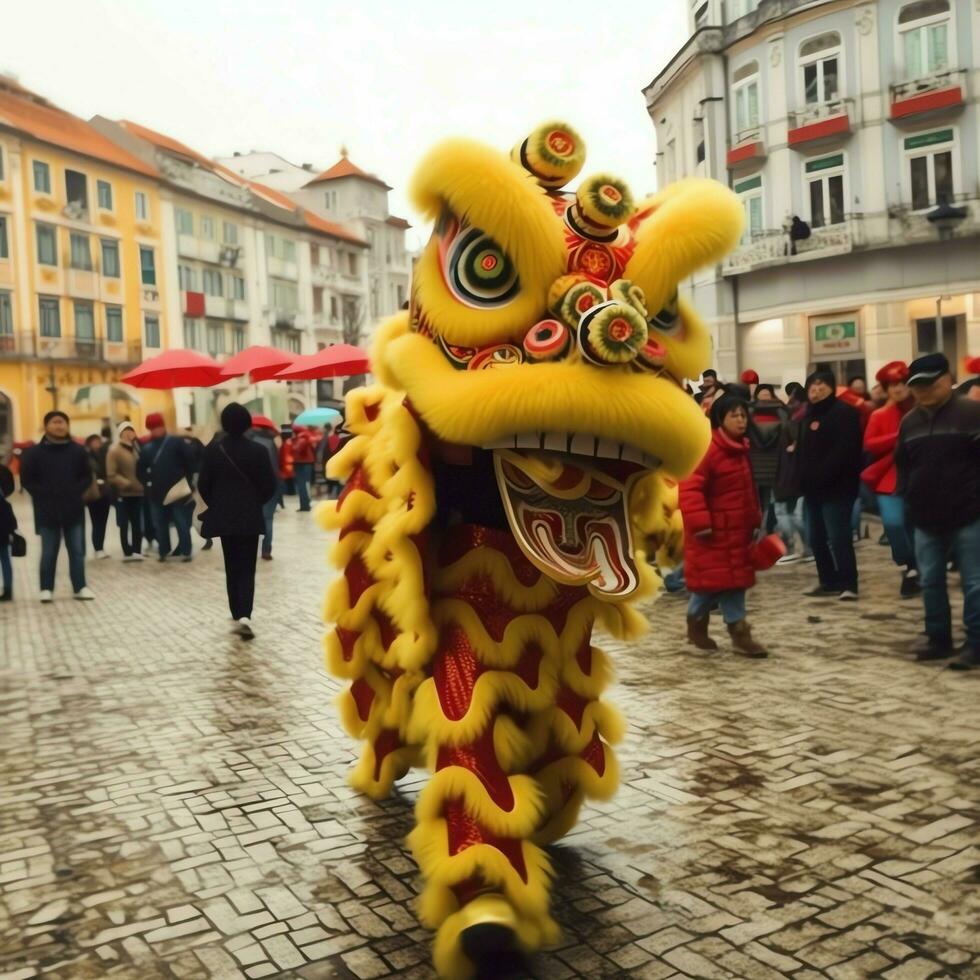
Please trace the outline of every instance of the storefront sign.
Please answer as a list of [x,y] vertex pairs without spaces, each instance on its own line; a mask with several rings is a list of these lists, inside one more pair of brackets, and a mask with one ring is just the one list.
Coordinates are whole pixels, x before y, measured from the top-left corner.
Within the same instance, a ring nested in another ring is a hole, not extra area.
[[822,355],[835,355],[857,353],[861,352],[861,341],[857,320],[840,320],[831,322],[823,322],[811,325],[811,356]]

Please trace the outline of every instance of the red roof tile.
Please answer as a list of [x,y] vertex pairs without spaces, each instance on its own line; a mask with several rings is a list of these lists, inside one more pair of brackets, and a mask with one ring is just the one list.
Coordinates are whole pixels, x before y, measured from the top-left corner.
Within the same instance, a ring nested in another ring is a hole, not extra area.
[[318,183],[346,177],[358,177],[383,187],[387,190],[392,190],[382,179],[373,174],[364,171],[351,162],[345,154],[334,165],[311,180],[306,186]]
[[8,127],[43,142],[131,171],[150,177],[159,177],[157,169],[122,149],[85,121],[55,106],[21,86],[4,78],[0,78],[0,127]]

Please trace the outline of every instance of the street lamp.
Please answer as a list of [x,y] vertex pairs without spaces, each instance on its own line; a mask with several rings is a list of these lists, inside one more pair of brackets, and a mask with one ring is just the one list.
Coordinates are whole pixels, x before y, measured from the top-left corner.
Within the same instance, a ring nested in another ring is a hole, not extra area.
[[937,229],[940,241],[948,241],[954,237],[957,225],[968,216],[968,209],[964,207],[955,207],[950,204],[948,196],[944,194],[940,196],[938,206],[932,211],[926,215],[928,221]]

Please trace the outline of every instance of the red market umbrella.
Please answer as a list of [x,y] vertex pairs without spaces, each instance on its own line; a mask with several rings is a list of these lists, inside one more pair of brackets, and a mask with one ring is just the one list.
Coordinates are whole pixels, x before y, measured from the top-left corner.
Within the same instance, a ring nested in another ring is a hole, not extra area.
[[221,381],[221,365],[206,355],[191,350],[178,349],[167,351],[149,359],[125,375],[119,380],[138,388],[166,390],[181,387],[212,387]]
[[252,383],[275,378],[282,369],[293,364],[296,359],[296,355],[268,346],[254,345],[232,356],[221,368],[221,378],[226,379],[247,375]]
[[280,432],[280,428],[270,419],[264,415],[252,414],[252,428],[265,428],[278,433]]
[[311,380],[351,376],[366,373],[369,369],[369,357],[367,352],[358,347],[347,344],[334,344],[316,353],[297,358],[293,365],[279,372],[275,377],[280,380]]

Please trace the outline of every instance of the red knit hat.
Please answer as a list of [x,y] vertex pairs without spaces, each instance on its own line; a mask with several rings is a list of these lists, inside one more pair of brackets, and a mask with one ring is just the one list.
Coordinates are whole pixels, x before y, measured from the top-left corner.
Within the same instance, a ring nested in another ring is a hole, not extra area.
[[980,375],[980,356],[977,357],[967,358],[965,362],[965,366],[966,372],[972,375]]
[[757,372],[751,369],[745,369],[740,376],[740,381],[745,384],[759,384],[759,376]]
[[880,383],[884,388],[890,384],[907,382],[909,375],[909,369],[907,363],[897,360],[888,363],[879,369],[875,376],[876,381]]
[[162,413],[154,412],[147,415],[145,422],[147,430],[151,430],[157,428],[165,427],[165,422]]

